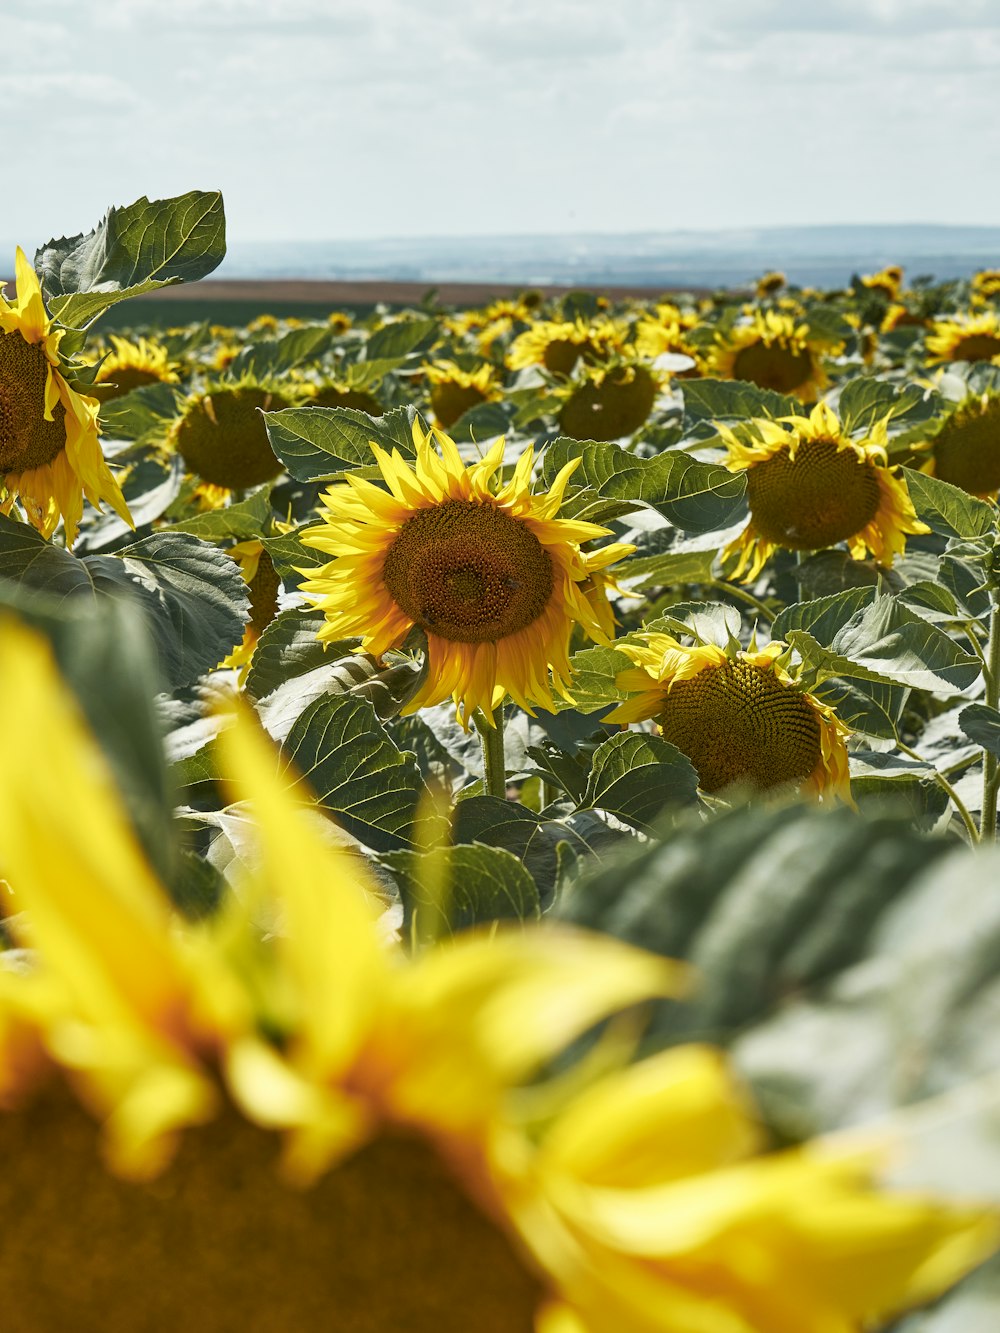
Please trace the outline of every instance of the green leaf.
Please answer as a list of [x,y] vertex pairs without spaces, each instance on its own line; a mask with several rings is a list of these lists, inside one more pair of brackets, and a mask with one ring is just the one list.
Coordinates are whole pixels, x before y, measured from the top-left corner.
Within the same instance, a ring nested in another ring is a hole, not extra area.
[[289,765],[304,777],[321,803],[349,833],[374,850],[385,851],[412,846],[419,803],[427,794],[413,754],[400,751],[390,738],[367,700],[345,694],[319,697],[305,709],[292,726],[282,750]]
[[334,330],[327,324],[308,326],[291,330],[279,338],[267,339],[243,347],[234,359],[227,372],[233,379],[244,375],[251,375],[260,380],[282,376],[291,370],[320,357],[327,351],[335,336]]
[[373,418],[355,409],[341,408],[299,407],[264,414],[269,439],[273,450],[292,476],[301,481],[311,482],[332,480],[347,471],[374,466],[375,460],[370,447],[373,441],[389,453],[397,449],[404,458],[412,460],[416,455],[410,427],[415,414],[412,408],[396,408],[379,418]]
[[106,309],[120,300],[147,293],[172,283],[199,280],[218,266],[225,254],[225,220],[221,193],[195,191],[172,199],[149,201],[145,196],[126,208],[111,208],[103,221],[91,233],[51,241],[36,253],[35,264],[49,309],[55,320],[72,329],[85,329]]
[[157,383],[143,386],[101,404],[100,419],[102,433],[110,438],[129,441],[138,440],[153,431],[160,431],[179,414],[179,397],[177,389],[169,384]]
[[78,557],[45,541],[33,528],[0,516],[0,577],[12,579],[24,587],[91,604],[126,594],[144,611],[157,650],[161,669],[170,688],[188,684],[221,661],[241,640],[249,606],[246,586],[235,563],[215,547],[184,533],[156,533],[113,554]]
[[882,596],[860,611],[834,636],[831,646],[835,652],[895,683],[930,690],[962,691],[975,682],[981,671],[980,658],[962,651],[950,637],[891,596]]
[[[119,473],[120,486],[136,528],[140,529],[163,515],[180,493],[183,479],[183,468],[179,457],[145,445],[136,445],[115,455],[115,463],[122,469]],[[77,555],[89,554],[133,539],[133,530],[109,507],[99,514],[92,510],[86,510],[74,550]]]
[[254,699],[263,699],[288,680],[327,665],[350,652],[357,641],[339,641],[326,648],[316,635],[326,622],[323,613],[310,609],[292,608],[280,613],[264,630],[257,643],[245,683],[246,690]]
[[949,807],[949,797],[936,779],[934,767],[901,754],[860,752],[851,756],[850,769],[852,794],[862,812],[869,808],[875,812],[898,810],[901,805],[907,807],[916,828],[931,829]]
[[559,437],[546,450],[543,466],[543,481],[550,486],[561,467],[572,458],[583,459],[569,483],[590,487],[605,498],[634,501],[636,507],[644,506],[654,509],[677,527],[691,532],[704,532],[728,526],[743,512],[746,483],[743,475],[735,475],[720,466],[698,462],[685,453],[670,452],[645,459],[632,454],[613,443],[583,442]]
[[1000,758],[1000,711],[985,704],[975,703],[964,708],[959,714],[958,721],[963,733],[981,747]]
[[477,404],[465,412],[449,428],[448,433],[457,443],[480,442],[506,434],[510,428],[512,412],[509,404],[498,402],[487,402]]
[[188,533],[213,543],[228,540],[240,541],[261,537],[273,516],[270,495],[271,486],[267,483],[243,500],[225,507],[204,512],[170,525],[167,531]]
[[582,650],[572,655],[570,661],[572,673],[572,700],[557,700],[557,712],[563,707],[575,709],[583,713],[592,713],[599,709],[624,701],[629,695],[615,686],[616,676],[634,665],[624,654],[610,647],[596,647]]
[[397,878],[404,909],[404,932],[421,943],[429,943],[484,923],[537,919],[540,914],[538,893],[532,877],[518,859],[505,849],[478,844],[440,847],[425,852],[397,851],[383,855],[381,861]]
[[794,603],[780,612],[770,628],[774,640],[785,640],[790,630],[806,630],[822,645],[829,647],[838,631],[848,624],[857,613],[872,604],[876,595],[875,588],[861,587],[805,602]]
[[802,415],[802,404],[798,399],[767,390],[745,381],[699,378],[683,382],[683,390],[685,420],[692,423],[717,422],[729,425],[741,424],[752,418],[778,418],[791,415]]
[[619,582],[626,582],[629,587],[637,589],[700,583],[711,579],[718,548],[695,550],[668,550],[660,554],[628,559],[616,571]]
[[917,514],[933,531],[951,537],[958,537],[966,540],[983,536],[993,531],[996,523],[996,512],[993,506],[970,495],[961,489],[922,472],[906,469],[903,474]]
[[439,332],[439,322],[436,318],[400,319],[373,332],[365,344],[365,362],[381,359],[399,361],[417,351],[427,348]]
[[666,810],[694,803],[697,798],[698,777],[689,759],[675,746],[657,737],[635,731],[611,737],[596,749],[582,806],[586,808],[600,808],[641,831],[648,831],[650,825]]
[[915,384],[900,385],[862,375],[849,380],[841,392],[836,405],[837,413],[847,434],[869,434],[877,422],[887,419],[911,426],[929,420],[940,412],[942,405],[940,395],[934,391]]

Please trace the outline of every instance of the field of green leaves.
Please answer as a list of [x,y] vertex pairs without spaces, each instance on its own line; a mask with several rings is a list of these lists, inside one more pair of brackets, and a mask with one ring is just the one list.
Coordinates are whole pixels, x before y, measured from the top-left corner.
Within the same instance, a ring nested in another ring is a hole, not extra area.
[[[991,1262],[936,1299],[995,1246],[995,1223],[966,1217],[945,1246],[943,1220],[874,1222],[796,1155],[795,1180],[747,1205],[696,1202],[693,1184],[741,1159],[719,1106],[752,1097],[762,1143],[785,1149],[842,1130],[830,1155],[859,1153],[857,1128],[895,1139],[878,1178],[978,1208],[1000,1208],[1000,856],[995,849],[1000,761],[1000,271],[945,285],[888,268],[834,292],[800,289],[769,273],[747,292],[615,302],[583,292],[524,294],[477,309],[383,308],[226,326],[100,328],[109,306],[213,271],[226,248],[220,196],[196,194],[113,210],[92,234],[43,244],[0,304],[0,674],[8,733],[0,825],[0,1104],[0,1147],[57,1074],[105,1128],[113,1171],[145,1180],[166,1168],[175,1135],[208,1134],[219,1086],[248,1121],[282,1133],[298,1173],[311,1179],[344,1156],[346,1103],[468,1161],[535,1285],[521,1307],[477,1313],[451,1317],[427,1302],[328,1325],[306,1306],[229,1303],[205,1328],[524,1329],[529,1308],[541,1333],[841,1333],[889,1324],[908,1333],[988,1333],[1000,1318],[1000,1268]],[[620,1116],[639,1146],[607,1148],[587,1187],[674,1189],[694,1239],[628,1240],[552,1186],[545,1199],[574,1241],[558,1244],[524,1200],[555,1162],[587,1176],[573,1134],[617,1134],[597,1105],[559,1136],[549,1096],[585,1100],[611,1067],[638,1070],[711,1052],[739,1094],[670,1070],[661,1123],[623,1091]],[[0,1282],[22,1301],[11,1329],[42,1333],[107,1295],[99,1273],[47,1304],[64,1270],[24,1282],[51,1217],[27,1210],[21,1247],[0,1240]],[[414,977],[468,948],[513,949],[502,970],[477,955],[463,981],[434,975],[405,1002],[371,970],[369,938],[337,895],[356,879],[371,910],[380,951],[407,954]],[[519,1176],[497,1133],[499,1092],[461,1112],[481,1065],[520,1109],[502,1113],[544,1159]],[[423,1294],[434,1282],[411,1237],[382,1221],[382,1264]],[[124,1204],[108,1203],[87,1225],[125,1246]],[[385,986],[387,1035],[358,1037]],[[585,929],[611,952],[564,964]],[[450,1066],[434,1044],[448,1024],[465,1025]],[[15,1175],[0,1200],[8,1228],[27,1184]],[[516,950],[553,950],[535,977]],[[817,1203],[796,1231],[792,1196]]]

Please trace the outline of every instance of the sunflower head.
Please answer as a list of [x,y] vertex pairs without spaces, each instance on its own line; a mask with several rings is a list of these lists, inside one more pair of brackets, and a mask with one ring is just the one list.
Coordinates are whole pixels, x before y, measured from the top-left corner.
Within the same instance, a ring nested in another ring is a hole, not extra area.
[[756,282],[756,295],[758,299],[764,299],[773,296],[785,286],[787,281],[785,274],[780,271],[771,271],[762,275]]
[[483,363],[473,371],[465,371],[453,361],[441,360],[432,363],[425,367],[426,378],[429,385],[430,404],[439,425],[446,430],[467,411],[483,403],[500,399],[502,392],[495,369],[487,363]]
[[807,418],[795,416],[776,421],[755,418],[737,433],[722,424],[718,428],[728,450],[726,465],[730,471],[746,473],[750,521],[724,554],[740,556],[734,575],[754,579],[777,548],[813,551],[846,541],[854,559],[864,559],[868,553],[886,567],[905,549],[905,535],[929,531],[917,518],[901,470],[886,466],[886,422],[878,423],[866,439],[851,439],[826,403],[819,403]]
[[181,413],[168,430],[168,442],[181,456],[190,471],[212,486],[230,489],[244,489],[259,485],[278,476],[283,466],[271,450],[262,413],[289,407],[289,400],[279,392],[250,380],[230,381],[223,380],[188,398]]
[[805,402],[813,402],[828,384],[822,358],[824,354],[834,352],[839,346],[811,332],[807,323],[797,320],[794,316],[771,310],[755,310],[750,321],[737,326],[726,335],[718,335],[710,369],[721,378],[748,381],[762,388],[796,396]]
[[429,664],[425,684],[403,711],[410,712],[452,696],[466,725],[477,707],[489,716],[507,693],[529,713],[533,704],[554,707],[552,688],[569,698],[568,638],[576,623],[598,642],[607,642],[608,611],[594,612],[596,576],[633,548],[615,543],[584,554],[580,544],[609,534],[606,528],[557,516],[576,459],[565,466],[547,494],[533,495],[530,485],[534,454],[529,447],[505,484],[499,480],[505,441],[499,440],[482,461],[466,466],[452,440],[440,431],[426,434],[415,421],[413,431],[416,456],[413,465],[372,445],[373,455],[388,491],[352,475],[326,493],[324,522],[304,535],[303,541],[334,558],[327,565],[310,571],[301,591],[328,617],[320,638],[362,637],[362,647],[376,656],[401,645],[415,625],[426,634]]
[[880,325],[880,332],[885,333],[907,327],[926,327],[927,321],[925,317],[911,310],[905,305],[898,302],[891,302]]
[[671,635],[651,632],[615,646],[636,665],[616,678],[618,687],[637,696],[610,713],[606,721],[629,722],[654,718],[663,737],[687,755],[696,769],[702,789],[711,793],[742,784],[760,792],[790,785],[823,800],[835,799],[851,803],[846,745],[849,732],[833,710],[798,685],[788,669],[789,650],[779,642],[746,651],[731,643],[726,649],[708,643],[687,648]]
[[126,523],[133,524],[120,488],[103,459],[98,428],[99,402],[76,392],[69,383],[59,352],[62,331],[54,328],[43,301],[39,280],[19,247],[16,258],[16,300],[8,301],[0,290],[0,511],[7,512],[19,501],[30,522],[48,538],[63,519],[68,545],[74,542],[82,513],[84,495],[97,509],[106,500]]
[[978,271],[973,277],[971,285],[974,296],[982,300],[991,300],[1000,295],[1000,269]]
[[580,440],[611,441],[632,434],[646,422],[666,377],[641,364],[621,360],[609,365],[587,368],[580,383],[570,390],[559,415],[560,431],[570,438]]
[[625,330],[619,322],[603,317],[588,322],[582,319],[557,321],[539,320],[514,340],[507,353],[507,366],[515,370],[538,364],[555,376],[570,376],[581,357],[586,361],[598,361],[623,346]]
[[170,360],[167,349],[153,339],[142,337],[133,342],[115,335],[110,335],[112,350],[103,360],[95,377],[95,382],[109,387],[102,396],[106,399],[119,397],[137,388],[156,383],[179,383],[178,365]]
[[956,361],[974,362],[979,361],[993,361],[1000,364],[1000,317],[994,309],[977,313],[971,313],[932,321],[926,341],[926,347],[931,359],[939,362]]
[[930,442],[930,458],[924,469],[933,475],[976,496],[995,499],[1000,491],[1000,393],[987,391],[981,394],[971,394],[953,407]]
[[876,273],[861,276],[861,283],[872,294],[881,297],[887,301],[895,301],[898,296],[902,284],[903,270],[900,266],[891,265]]

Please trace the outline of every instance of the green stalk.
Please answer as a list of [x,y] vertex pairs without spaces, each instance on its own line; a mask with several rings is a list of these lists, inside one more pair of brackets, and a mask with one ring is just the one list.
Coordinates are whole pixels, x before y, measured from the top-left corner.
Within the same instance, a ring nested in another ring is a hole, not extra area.
[[[994,589],[991,596],[990,631],[986,665],[984,670],[985,690],[984,702],[989,708],[997,709],[1000,698],[1000,594]],[[983,789],[983,806],[980,825],[980,835],[983,840],[995,840],[997,832],[997,803],[1000,780],[997,756],[988,750],[984,750]]]
[[[980,834],[968,809],[946,776],[935,768],[933,775],[938,785],[946,792],[960,816],[968,834],[971,844],[977,844],[980,839]],[[922,763],[928,763],[916,751],[904,743],[897,740],[897,747],[909,756]]]
[[503,705],[501,704],[489,718],[484,711],[478,709],[473,712],[473,719],[481,740],[484,765],[485,789],[487,794],[506,800],[506,774],[504,748],[504,734]]

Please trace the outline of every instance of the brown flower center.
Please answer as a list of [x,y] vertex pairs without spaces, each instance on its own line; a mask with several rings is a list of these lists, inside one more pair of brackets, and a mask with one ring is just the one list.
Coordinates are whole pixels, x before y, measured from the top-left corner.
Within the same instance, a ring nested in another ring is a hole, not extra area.
[[959,407],[948,420],[934,442],[935,473],[940,479],[978,496],[992,495],[1000,488],[1000,397],[993,397],[983,403],[976,401]]
[[786,447],[747,470],[748,502],[754,528],[763,538],[790,549],[816,550],[839,542],[860,533],[877,514],[881,498],[875,465],[860,459],[852,449],[839,449],[832,440],[803,441],[792,459]]
[[0,1256],[4,1333],[134,1333],[178,1333],[327,1333],[334,1329],[362,1333],[530,1333],[540,1290],[501,1232],[475,1207],[434,1152],[423,1141],[384,1137],[329,1172],[310,1190],[291,1190],[276,1178],[276,1138],[232,1116],[183,1136],[176,1162],[151,1184],[125,1183],[108,1174],[99,1157],[96,1129],[68,1099],[53,1093],[18,1114],[0,1114],[0,1209],[5,1220]]
[[528,526],[487,501],[449,500],[421,510],[405,521],[387,554],[383,569],[384,585],[398,606],[417,624],[432,634],[457,642],[495,642],[528,627],[543,613],[553,592],[554,583],[551,557]]
[[164,375],[145,367],[130,365],[116,368],[101,369],[97,376],[97,382],[107,386],[102,395],[104,400],[111,400],[125,395],[135,389],[164,381]]
[[0,332],[0,474],[18,474],[49,464],[66,446],[65,411],[61,401],[53,408],[53,421],[44,420],[46,382],[49,364],[41,344],[30,344],[19,331]]
[[630,376],[628,371],[606,376],[600,386],[589,382],[577,389],[567,401],[559,417],[560,428],[565,435],[577,440],[610,441],[634,433],[648,418],[656,398],[656,384],[647,370],[638,366]]
[[467,385],[451,380],[446,380],[431,384],[430,393],[430,404],[440,426],[448,430],[466,411],[489,400],[487,394],[475,385]]
[[204,480],[219,486],[242,489],[258,485],[277,476],[283,467],[271,449],[261,411],[276,411],[289,405],[280,396],[258,388],[237,386],[218,389],[191,404],[174,429],[175,446],[190,469]]
[[984,333],[966,335],[959,338],[950,352],[950,359],[972,362],[977,361],[986,361],[1000,355],[1000,337]]
[[820,718],[797,690],[779,681],[771,672],[741,658],[705,670],[689,680],[676,681],[664,697],[663,706],[657,718],[663,737],[687,755],[698,772],[701,788],[713,793],[737,782],[747,782],[761,790],[806,779],[821,759]]
[[281,581],[275,570],[270,556],[267,551],[261,551],[256,571],[248,586],[250,604],[251,626],[258,635],[273,621],[278,612],[278,596],[281,586]]
[[806,384],[812,376],[814,369],[813,357],[807,349],[796,351],[780,342],[775,342],[769,345],[762,340],[758,340],[739,350],[734,359],[732,375],[734,379],[751,382],[763,388],[782,393],[792,393]]
[[326,407],[349,408],[361,411],[371,416],[376,417],[383,415],[384,408],[373,395],[363,390],[345,389],[327,387],[321,389],[311,401],[311,405]]

